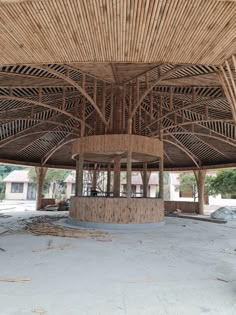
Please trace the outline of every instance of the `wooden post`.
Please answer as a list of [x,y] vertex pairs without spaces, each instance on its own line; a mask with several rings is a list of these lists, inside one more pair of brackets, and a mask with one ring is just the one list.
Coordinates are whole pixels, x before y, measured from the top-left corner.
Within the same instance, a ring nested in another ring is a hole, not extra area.
[[130,147],[129,150],[127,152],[127,167],[126,176],[127,192],[127,198],[130,198],[131,196],[132,175],[132,153]]
[[143,166],[143,171],[141,171],[141,175],[143,184],[143,196],[144,198],[148,197],[148,187],[149,181],[151,174],[151,172],[148,172],[147,169],[147,163],[144,163]]
[[118,156],[114,158],[114,197],[120,197],[120,160],[121,160],[120,156]]
[[195,178],[196,178],[198,193],[199,212],[199,214],[203,215],[204,213],[204,202],[205,204],[204,197],[204,193],[205,179],[207,170],[203,169],[205,170],[200,170],[194,171]]
[[76,175],[75,192],[75,196],[82,196],[83,194],[83,169],[84,157],[83,153],[81,153],[78,160],[76,160]]
[[164,197],[164,185],[163,176],[164,166],[164,162],[163,157],[160,157],[159,160],[159,198],[163,199]]
[[147,175],[147,163],[144,163],[143,166],[143,177],[142,175],[143,179],[143,197],[146,198],[147,198],[148,190]]
[[107,173],[107,195],[109,198],[110,194],[111,182],[111,166],[112,165],[108,164]]
[[[129,144],[129,148],[127,152],[127,165],[126,176],[127,194],[127,198],[129,198],[131,197],[131,193],[132,177],[132,155],[131,140],[131,136],[130,137]],[[131,135],[132,132],[132,120],[130,117],[128,120],[128,126],[127,130],[129,135]]]
[[44,180],[47,170],[47,168],[43,167],[35,167],[36,174],[37,178],[37,195],[36,206],[36,210],[40,210],[42,206],[42,196],[43,184]]
[[96,165],[95,163],[93,172],[92,185],[92,190],[94,190],[95,192],[97,185],[97,174]]

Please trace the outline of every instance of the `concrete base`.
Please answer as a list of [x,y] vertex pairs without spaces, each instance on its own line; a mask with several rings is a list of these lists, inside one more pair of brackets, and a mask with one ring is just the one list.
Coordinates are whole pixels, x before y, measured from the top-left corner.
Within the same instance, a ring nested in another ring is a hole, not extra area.
[[165,224],[164,220],[160,222],[151,223],[127,224],[106,223],[94,222],[85,222],[73,219],[74,218],[69,218],[67,219],[63,219],[59,221],[56,222],[56,224],[59,224],[63,226],[77,228],[75,227],[102,230],[111,230],[132,231],[146,231],[144,230],[149,231],[154,230]]
[[152,198],[123,198],[91,197],[72,197],[71,200],[69,215],[72,218],[80,221],[91,222],[116,223],[122,224],[133,223],[144,223],[159,222],[163,220],[164,216],[164,202],[162,199]]

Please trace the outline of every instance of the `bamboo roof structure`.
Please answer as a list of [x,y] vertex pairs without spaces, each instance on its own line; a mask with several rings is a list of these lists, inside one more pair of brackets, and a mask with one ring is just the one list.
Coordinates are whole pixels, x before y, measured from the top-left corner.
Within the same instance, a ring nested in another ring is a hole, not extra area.
[[166,170],[236,166],[236,57],[236,1],[216,0],[127,0],[119,1],[99,0],[0,0],[0,162],[54,167],[73,168],[76,162],[71,158],[71,146],[73,141],[82,136],[105,134],[127,134],[128,124],[132,119],[132,134],[162,139],[164,144],[164,165]]

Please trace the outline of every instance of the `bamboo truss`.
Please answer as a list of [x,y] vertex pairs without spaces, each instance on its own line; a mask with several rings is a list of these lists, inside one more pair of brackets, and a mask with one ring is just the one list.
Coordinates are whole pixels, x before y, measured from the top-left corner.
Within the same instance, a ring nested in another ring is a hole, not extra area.
[[[0,61],[0,160],[40,166],[74,168],[76,163],[71,157],[71,146],[74,140],[86,136],[110,134],[133,134],[161,139],[164,144],[164,168],[169,169],[199,168],[234,165],[236,164],[236,29],[236,1],[200,0],[177,0],[149,1],[127,0],[121,1],[73,0],[23,1],[0,1],[1,25],[0,39],[1,44]],[[147,165],[147,169],[157,169],[158,165]],[[136,162],[136,167],[142,169],[142,163]]]

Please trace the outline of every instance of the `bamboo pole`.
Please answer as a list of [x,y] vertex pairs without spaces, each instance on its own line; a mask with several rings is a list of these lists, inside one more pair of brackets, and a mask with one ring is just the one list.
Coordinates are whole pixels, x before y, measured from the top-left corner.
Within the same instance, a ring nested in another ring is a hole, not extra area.
[[83,194],[83,170],[84,158],[84,154],[82,153],[80,154],[79,155],[79,159],[76,159],[76,174],[75,191],[75,195],[78,196],[82,196]]
[[47,168],[43,167],[35,167],[36,174],[37,178],[37,195],[36,206],[36,210],[40,210],[42,206],[42,198],[43,184],[47,170]]
[[199,210],[199,214],[203,215],[204,213],[204,205],[205,201],[204,199],[205,195],[204,191],[205,185],[205,179],[207,170],[206,169],[202,170],[203,169],[199,170],[195,170],[194,173],[196,179],[198,192],[198,196]]
[[114,197],[120,197],[120,170],[121,166],[120,163],[121,159],[120,156],[116,156],[114,159]]

